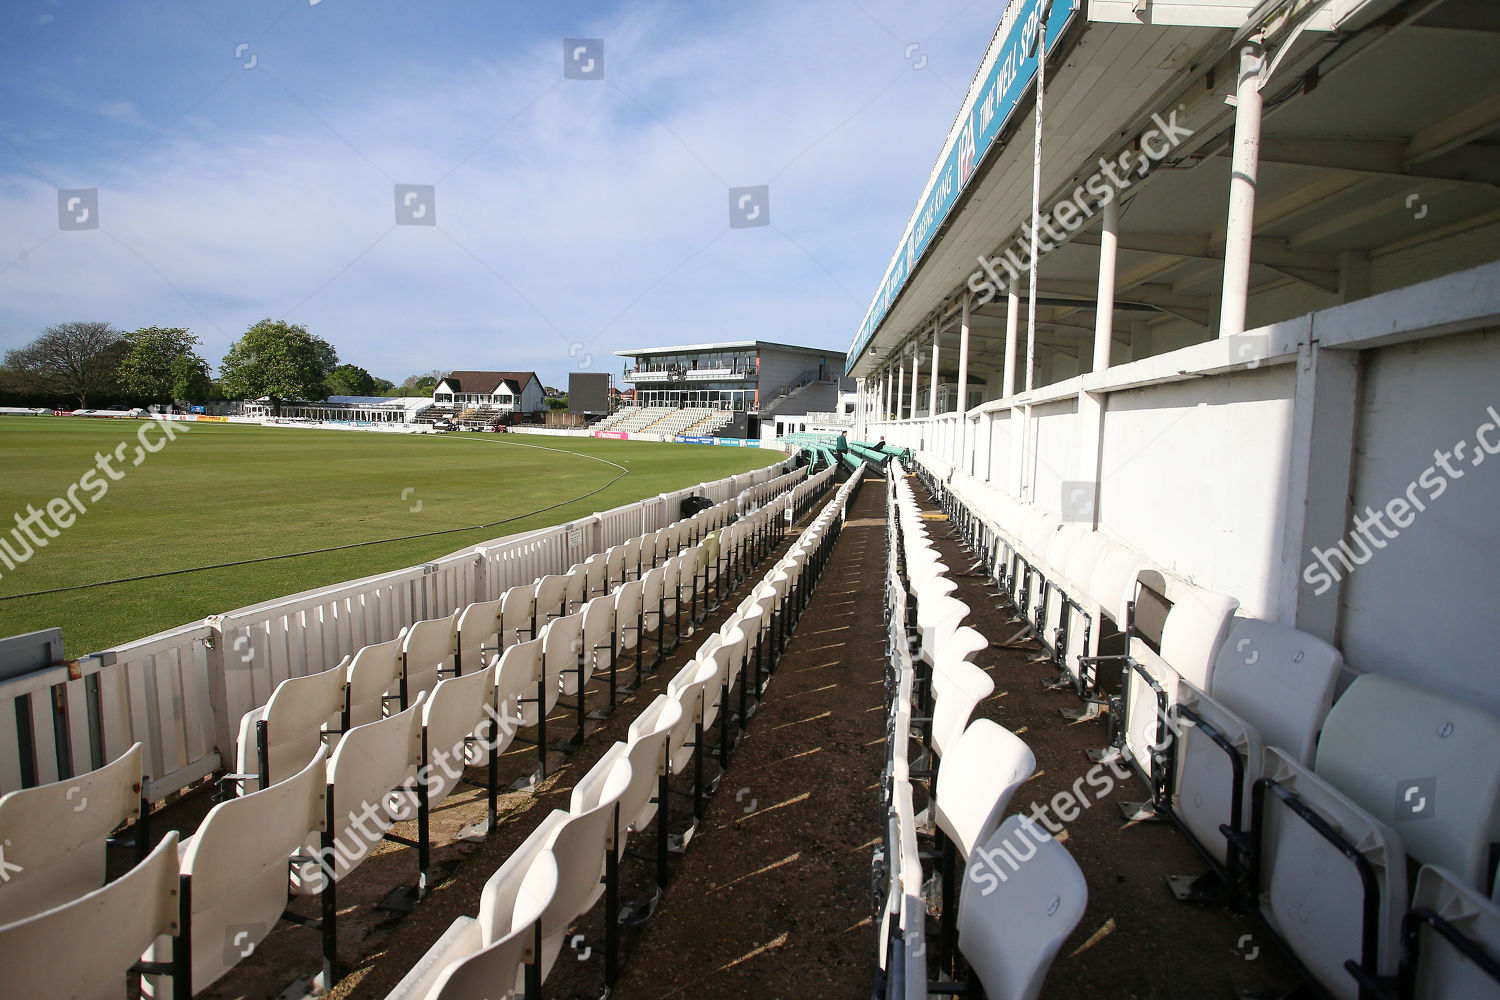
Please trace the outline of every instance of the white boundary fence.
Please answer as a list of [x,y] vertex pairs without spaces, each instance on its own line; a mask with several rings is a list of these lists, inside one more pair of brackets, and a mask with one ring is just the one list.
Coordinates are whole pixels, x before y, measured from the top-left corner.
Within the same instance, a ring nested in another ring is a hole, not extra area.
[[749,492],[766,500],[806,476],[802,469],[778,477],[774,466],[660,495],[559,525],[487,541],[419,565],[279,598],[217,615],[0,684],[0,792],[72,777],[112,761],[137,740],[145,745],[146,797],[155,803],[226,767],[242,713],[265,702],[280,681],[329,669],[366,644],[390,640],[413,622],[447,615],[472,602],[495,599],[508,587],[566,571],[571,565],[638,535],[656,531],[678,519],[680,501],[696,492],[717,504]]

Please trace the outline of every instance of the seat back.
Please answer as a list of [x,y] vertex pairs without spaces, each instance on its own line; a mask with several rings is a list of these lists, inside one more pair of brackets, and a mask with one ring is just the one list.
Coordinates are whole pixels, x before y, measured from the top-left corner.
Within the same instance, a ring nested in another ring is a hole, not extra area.
[[1095,531],[1085,531],[1072,548],[1062,569],[1063,583],[1070,596],[1081,602],[1085,597],[1094,575],[1109,551],[1111,545],[1104,536]]
[[743,669],[748,642],[746,634],[740,626],[740,622],[736,621],[733,627],[723,634],[722,644],[715,652],[715,658],[728,684],[729,690],[734,691],[743,678]]
[[[274,783],[300,771],[323,746],[322,735],[325,726],[341,713],[345,703],[346,671],[336,667],[323,672],[282,681],[273,692],[261,715],[266,723],[269,778]],[[252,713],[247,713],[241,727],[239,753],[240,773],[251,774],[258,771],[256,733]],[[246,791],[259,787],[258,780],[248,779],[242,782]]]
[[1128,606],[1135,598],[1137,583],[1142,571],[1148,567],[1146,561],[1132,551],[1116,547],[1108,551],[1101,561],[1089,585],[1089,593],[1092,601],[1112,619],[1119,630],[1123,631],[1128,623]]
[[1489,876],[1494,870],[1490,847],[1500,840],[1500,720],[1481,709],[1391,677],[1369,673],[1358,677],[1337,701],[1326,718],[1316,753],[1316,773],[1402,836],[1408,851],[1420,862],[1449,868],[1471,885],[1487,889]]
[[106,874],[106,838],[120,825],[139,819],[142,788],[143,744],[135,743],[113,762],[77,777],[28,789],[20,789],[0,796],[0,843],[4,848],[6,880],[0,881],[0,925],[25,918],[79,898],[104,885]]
[[394,822],[410,818],[407,796],[391,794],[396,787],[411,782],[421,761],[421,716],[426,694],[418,694],[406,711],[348,730],[328,761],[327,780],[334,796],[333,848],[324,849],[314,840],[301,853],[317,857],[318,861],[297,864],[293,879],[293,891],[300,895],[321,892],[327,876],[339,880],[360,865]]
[[567,574],[543,575],[535,584],[535,601],[534,620],[539,631],[549,619],[563,616],[567,612],[566,603],[567,593],[571,577]]
[[960,895],[957,923],[959,948],[991,1000],[1036,1000],[1055,955],[1083,917],[1088,897],[1085,877],[1067,850],[1031,817],[1016,815],[1005,820],[984,842],[969,866]]
[[[300,771],[265,789],[215,805],[183,846],[180,872],[192,877],[192,980],[195,992],[208,987],[253,950],[277,924],[287,904],[287,858],[326,824],[325,806],[327,750],[321,747]],[[170,953],[159,939],[153,959],[169,961]],[[163,987],[156,995],[169,995]]]
[[490,657],[485,654],[497,652],[500,646],[500,636],[502,629],[501,607],[502,598],[491,601],[479,602],[467,606],[461,611],[456,625],[458,660],[460,671],[465,673],[483,667]]
[[516,719],[519,726],[528,728],[537,726],[540,718],[536,701],[538,684],[542,676],[542,640],[532,640],[509,645],[500,657],[496,682],[498,706],[503,718]]
[[453,669],[457,655],[457,624],[459,611],[447,617],[416,622],[407,630],[402,649],[406,705],[410,705],[418,693],[431,691],[438,681],[441,671]]
[[[1173,773],[1172,807],[1190,835],[1220,863],[1227,861],[1227,840],[1220,827],[1234,822],[1234,762],[1216,741],[1211,740],[1189,716],[1181,716],[1176,731],[1176,766]],[[1177,704],[1199,716],[1233,747],[1242,767],[1239,829],[1248,829],[1250,824],[1253,784],[1260,776],[1264,746],[1260,730],[1190,683],[1183,681],[1177,687]]]
[[665,694],[678,702],[681,710],[679,720],[672,730],[669,742],[670,761],[673,774],[681,772],[691,760],[694,749],[686,745],[692,738],[696,725],[705,718],[705,700],[717,693],[719,681],[717,666],[711,657],[689,661],[669,683]]
[[592,599],[606,593],[608,589],[607,564],[605,553],[595,553],[584,560],[585,576],[585,589],[586,599]]
[[178,834],[170,830],[145,860],[117,879],[82,896],[19,921],[0,926],[0,967],[3,971],[6,996],[33,998],[115,997],[123,995],[127,971],[160,935],[178,934]]
[[642,578],[641,602],[646,617],[647,629],[659,628],[660,623],[656,621],[663,593],[665,577],[665,568],[657,567],[646,572]]
[[622,545],[617,545],[609,548],[605,554],[605,566],[606,578],[611,588],[623,581],[624,573],[626,548]]
[[[1429,910],[1443,919],[1493,960],[1500,960],[1500,908],[1454,873],[1438,866],[1425,866],[1418,872],[1412,908]],[[1475,998],[1500,996],[1500,985],[1473,962],[1462,955],[1450,942],[1425,923],[1420,925],[1418,959],[1414,972],[1415,1000],[1439,1000],[1443,998]]]
[[537,637],[533,629],[533,620],[536,604],[535,584],[511,587],[502,595],[501,624],[501,646],[506,647],[517,642],[533,640]]
[[1126,744],[1129,752],[1142,768],[1149,771],[1152,749],[1171,734],[1164,729],[1166,714],[1177,701],[1178,683],[1184,679],[1200,689],[1209,688],[1215,662],[1230,628],[1238,602],[1235,598],[1196,588],[1189,588],[1180,593],[1168,612],[1162,629],[1159,655],[1151,650],[1142,638],[1132,638],[1130,653],[1148,671],[1161,690],[1165,705],[1140,673],[1131,670],[1128,678],[1129,696],[1126,714]]
[[404,628],[395,639],[362,647],[346,663],[347,694],[351,726],[363,725],[383,717],[384,697],[394,692],[398,686],[402,660],[401,649],[405,634]]
[[593,672],[608,670],[611,664],[611,640],[615,623],[615,608],[613,600],[608,596],[595,598],[587,603],[583,609],[582,630],[585,682]]
[[435,805],[449,794],[461,778],[466,765],[467,739],[476,734],[494,697],[496,666],[492,664],[481,670],[439,681],[426,701],[423,712],[425,734],[426,758],[423,764],[429,806]]
[[547,698],[546,709],[549,714],[562,692],[576,693],[578,689],[577,670],[582,652],[582,612],[556,618],[542,630],[544,688]]
[[600,878],[605,866],[605,853],[615,847],[615,825],[618,800],[631,781],[630,762],[617,753],[618,744],[575,785],[572,801],[582,807],[577,813],[570,809],[568,819],[559,827],[548,846],[557,860],[558,878],[557,891],[542,915],[542,933],[554,949],[575,919],[588,909],[603,891]]
[[1302,763],[1311,764],[1318,731],[1331,706],[1343,660],[1337,649],[1320,639],[1280,623],[1237,617],[1217,657],[1209,690],[1214,699],[1252,725],[1266,744],[1277,746]]
[[581,562],[572,566],[566,575],[566,583],[564,597],[565,607],[568,612],[573,612],[581,609],[587,598],[587,570]]
[[682,705],[676,700],[662,693],[632,721],[628,731],[627,750],[632,769],[632,784],[621,796],[621,823],[637,833],[652,821],[657,811],[657,803],[651,799],[657,778],[665,773],[669,765],[668,744],[672,733],[682,716]]
[[1035,758],[1025,742],[1001,725],[985,718],[971,723],[944,758],[938,774],[934,817],[945,834],[952,839],[961,857],[969,858],[976,846],[986,840],[999,825],[1012,795],[1035,771]]
[[932,747],[940,757],[945,755],[945,750],[961,737],[968,726],[974,709],[994,691],[994,684],[990,676],[969,661],[940,665],[934,669],[932,678],[934,697],[932,720]]
[[640,622],[642,607],[642,583],[636,579],[624,584],[615,591],[613,597],[615,604],[615,628],[618,646],[621,650],[634,648],[640,641]]

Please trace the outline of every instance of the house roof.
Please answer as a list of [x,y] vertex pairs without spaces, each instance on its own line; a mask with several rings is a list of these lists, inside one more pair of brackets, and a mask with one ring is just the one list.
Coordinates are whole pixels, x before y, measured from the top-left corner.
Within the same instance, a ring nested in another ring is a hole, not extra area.
[[439,386],[445,383],[455,392],[485,394],[492,394],[503,383],[513,395],[521,395],[528,383],[535,381],[540,387],[540,381],[535,372],[501,371],[455,371],[439,381]]

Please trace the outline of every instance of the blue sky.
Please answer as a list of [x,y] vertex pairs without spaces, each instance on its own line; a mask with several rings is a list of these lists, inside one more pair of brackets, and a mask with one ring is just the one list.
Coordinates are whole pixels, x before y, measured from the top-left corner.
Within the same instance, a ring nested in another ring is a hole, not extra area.
[[[577,368],[619,371],[618,348],[758,337],[847,349],[1005,6],[1001,0],[768,0],[764,2],[373,2],[369,0],[146,0],[127,4],[21,0],[0,11],[0,351],[25,344],[49,324],[76,319],[192,328],[214,366],[244,328],[267,316],[301,323],[336,346],[341,358],[394,381],[420,371],[461,368],[535,369],[552,385]],[[768,184],[770,226],[730,228],[728,188]],[[98,188],[98,228],[60,232],[57,189]],[[604,79],[564,79],[564,38],[602,39]],[[435,225],[396,225],[396,184],[433,185]]]

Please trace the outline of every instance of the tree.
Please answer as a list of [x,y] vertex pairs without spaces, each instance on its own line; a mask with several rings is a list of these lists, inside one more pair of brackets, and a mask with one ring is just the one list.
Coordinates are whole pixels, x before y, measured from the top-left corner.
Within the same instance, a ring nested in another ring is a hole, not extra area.
[[386,379],[375,377],[373,380],[374,385],[373,394],[378,395],[388,395],[395,387],[394,383]]
[[370,396],[376,393],[376,381],[370,373],[361,367],[351,364],[343,364],[333,369],[329,374],[325,384],[326,395]]
[[200,403],[208,398],[211,380],[208,363],[196,353],[201,341],[188,330],[180,328],[145,327],[126,335],[126,348],[118,370],[118,384],[127,393],[153,403],[170,403],[177,401]]
[[69,322],[48,327],[31,344],[6,352],[4,366],[14,371],[19,381],[31,391],[58,394],[76,398],[79,407],[87,406],[89,396],[103,394],[113,387],[116,369],[123,353],[120,333],[106,322]]
[[400,385],[398,395],[415,396],[431,395],[437,383],[447,376],[449,372],[441,370],[436,370],[423,374],[410,375]]
[[277,320],[265,319],[249,328],[245,334],[231,346],[222,363],[220,381],[223,392],[231,398],[250,399],[269,397],[275,407],[287,399],[309,400],[322,398],[324,382],[338,364],[337,352],[330,343],[308,332],[305,327]]

